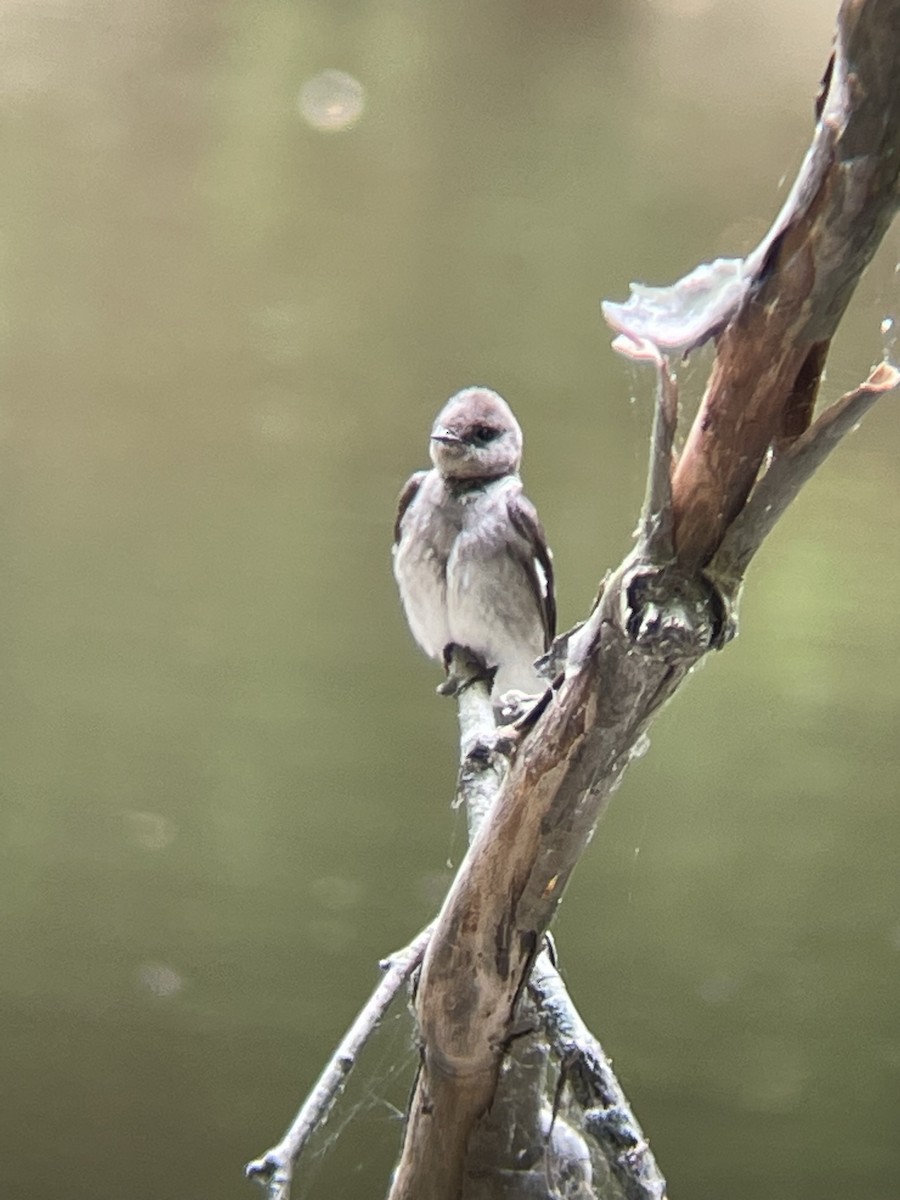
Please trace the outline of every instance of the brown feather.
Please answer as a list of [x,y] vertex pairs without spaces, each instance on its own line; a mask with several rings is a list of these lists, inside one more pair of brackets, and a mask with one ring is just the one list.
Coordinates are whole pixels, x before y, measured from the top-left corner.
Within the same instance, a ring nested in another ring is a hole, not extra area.
[[406,512],[417,494],[423,480],[428,473],[425,469],[414,473],[406,483],[398,499],[398,509],[394,525],[393,538],[393,545],[397,545],[400,539],[402,522]]
[[[522,562],[529,584],[538,603],[544,629],[545,642],[544,649],[547,650],[555,637],[556,625],[555,587],[551,553],[547,544],[546,537],[535,507],[523,494],[519,493],[508,501],[508,513],[512,524],[529,545],[530,553]],[[542,587],[536,563],[540,564],[545,576],[546,590]]]

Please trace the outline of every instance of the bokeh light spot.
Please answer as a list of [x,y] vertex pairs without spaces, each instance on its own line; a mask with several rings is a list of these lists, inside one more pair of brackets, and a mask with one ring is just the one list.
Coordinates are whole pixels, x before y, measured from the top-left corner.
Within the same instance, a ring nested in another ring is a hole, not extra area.
[[298,106],[301,116],[312,128],[325,132],[334,132],[348,129],[357,123],[365,109],[365,91],[361,83],[348,73],[334,69],[327,69],[305,81],[299,93]]
[[181,975],[171,967],[163,963],[144,963],[135,971],[135,981],[139,988],[161,999],[167,999],[178,995],[184,987],[184,981]]

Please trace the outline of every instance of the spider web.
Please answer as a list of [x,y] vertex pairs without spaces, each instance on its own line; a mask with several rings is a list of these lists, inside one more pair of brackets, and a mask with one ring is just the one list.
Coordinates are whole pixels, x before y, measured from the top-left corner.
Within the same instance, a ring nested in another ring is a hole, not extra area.
[[291,1200],[383,1200],[399,1152],[405,1114],[417,1063],[413,1024],[404,990],[392,1005],[359,1058],[344,1091],[306,1147],[296,1167],[291,1190]]
[[[345,1090],[308,1145],[297,1166],[291,1190],[292,1200],[383,1200],[399,1155],[403,1126],[418,1059],[413,1021],[404,995],[398,997],[360,1057]],[[541,1130],[510,1128],[497,1149],[506,1168],[471,1182],[467,1194],[477,1198],[510,1195],[539,1195],[547,1200],[624,1200],[624,1191],[610,1174],[607,1160],[598,1150],[598,1142],[617,1137],[609,1114],[581,1109],[556,1058],[544,1049],[536,1052],[544,1060],[546,1075],[540,1090]],[[528,1176],[539,1191],[528,1191]],[[516,1069],[507,1061],[502,1073]]]

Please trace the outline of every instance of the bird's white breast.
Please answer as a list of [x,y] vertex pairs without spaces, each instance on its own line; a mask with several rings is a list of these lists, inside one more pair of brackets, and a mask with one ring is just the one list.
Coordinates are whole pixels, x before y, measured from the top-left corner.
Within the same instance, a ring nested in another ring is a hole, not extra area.
[[529,693],[542,689],[543,684],[531,665],[544,649],[544,631],[538,604],[522,562],[531,552],[509,518],[507,499],[521,489],[518,478],[510,475],[460,494],[449,489],[436,471],[428,472],[404,516],[399,541],[394,552],[394,569],[407,619],[416,641],[430,656],[440,661],[446,644],[453,642],[478,652],[490,666],[498,666],[495,694],[514,688]]

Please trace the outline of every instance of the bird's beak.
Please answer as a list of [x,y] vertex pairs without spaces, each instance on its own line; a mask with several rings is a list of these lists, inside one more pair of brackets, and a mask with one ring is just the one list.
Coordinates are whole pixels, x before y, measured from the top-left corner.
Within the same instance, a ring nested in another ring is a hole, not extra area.
[[450,445],[460,444],[463,440],[457,434],[445,427],[436,427],[431,434],[431,440]]

